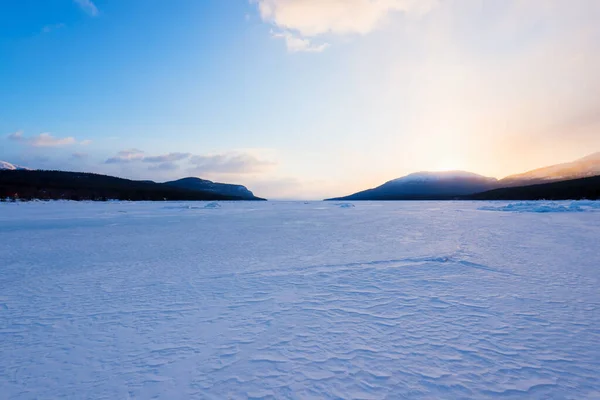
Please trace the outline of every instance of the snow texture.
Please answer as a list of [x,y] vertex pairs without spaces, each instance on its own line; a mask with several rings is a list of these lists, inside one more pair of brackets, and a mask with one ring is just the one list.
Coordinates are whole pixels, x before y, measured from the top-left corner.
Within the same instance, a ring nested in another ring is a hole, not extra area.
[[573,212],[596,211],[600,211],[600,202],[596,201],[591,201],[583,200],[581,201],[561,201],[557,202],[533,201],[528,201],[505,204],[488,205],[480,207],[479,210],[488,211],[523,212],[547,213],[562,212]]
[[[386,399],[600,399],[600,212],[512,213],[482,211],[480,202],[367,202],[343,209],[335,203],[272,202],[218,203],[221,208],[205,209],[206,203],[102,203],[42,202],[0,204],[0,399],[92,398],[97,399],[161,398],[170,399]],[[591,210],[599,203],[586,202]]]

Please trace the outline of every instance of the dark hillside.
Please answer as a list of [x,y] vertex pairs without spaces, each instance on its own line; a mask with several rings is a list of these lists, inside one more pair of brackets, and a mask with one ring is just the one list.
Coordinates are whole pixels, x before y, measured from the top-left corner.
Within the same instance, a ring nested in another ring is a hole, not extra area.
[[33,170],[0,170],[0,198],[17,196],[22,199],[59,199],[82,200],[105,200],[109,199],[138,201],[149,200],[242,200],[240,196],[225,195],[207,191],[188,190],[167,185],[145,181],[136,181],[98,174],[74,172]]
[[600,176],[556,182],[524,186],[504,188],[496,189],[463,197],[464,199],[479,200],[575,200],[584,199],[595,200],[600,199]]

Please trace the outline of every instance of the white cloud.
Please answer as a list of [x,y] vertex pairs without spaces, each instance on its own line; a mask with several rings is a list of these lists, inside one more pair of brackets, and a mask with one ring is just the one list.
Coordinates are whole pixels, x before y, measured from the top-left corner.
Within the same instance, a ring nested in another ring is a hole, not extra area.
[[313,44],[310,39],[300,37],[290,32],[282,32],[280,33],[272,32],[272,36],[275,38],[281,38],[285,40],[286,46],[289,52],[321,52],[326,49],[330,45],[327,43],[317,45]]
[[80,145],[86,146],[92,143],[92,140],[91,140],[87,139],[89,140],[84,140],[80,142]]
[[73,0],[75,3],[79,5],[81,9],[85,11],[88,14],[92,16],[97,16],[99,12],[99,11],[95,4],[90,0]]
[[36,136],[29,137],[25,137],[22,131],[18,131],[8,136],[10,140],[18,142],[34,147],[56,147],[74,144],[77,141],[72,137],[58,138],[53,136],[49,133],[42,133]]
[[273,161],[261,159],[252,154],[237,152],[209,155],[201,155],[193,156],[190,161],[196,166],[191,170],[196,173],[238,174],[262,173],[276,165]]
[[261,18],[284,30],[296,32],[305,37],[313,37],[324,34],[366,34],[377,28],[386,18],[390,13],[397,12],[420,14],[426,13],[436,4],[438,0],[252,0],[257,3]]

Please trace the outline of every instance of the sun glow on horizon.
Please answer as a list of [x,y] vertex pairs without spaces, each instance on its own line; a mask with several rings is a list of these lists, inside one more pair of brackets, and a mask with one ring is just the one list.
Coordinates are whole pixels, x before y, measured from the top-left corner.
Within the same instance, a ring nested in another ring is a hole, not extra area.
[[466,164],[463,160],[456,158],[445,158],[439,160],[435,165],[431,171],[439,172],[456,171],[468,170]]

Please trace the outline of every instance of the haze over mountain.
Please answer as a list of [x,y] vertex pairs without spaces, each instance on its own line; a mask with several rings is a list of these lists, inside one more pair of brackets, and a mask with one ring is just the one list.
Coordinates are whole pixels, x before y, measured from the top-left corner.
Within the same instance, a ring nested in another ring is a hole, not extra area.
[[[347,196],[335,198],[330,200],[414,200],[447,199],[458,198],[502,188],[528,186],[545,183],[579,179],[600,175],[600,151],[572,162],[537,169],[521,174],[513,175],[500,180],[479,175],[474,173],[461,171],[423,172],[415,173],[396,179],[387,182],[383,185]],[[536,197],[536,190],[542,190],[541,186],[523,191],[511,191],[509,195],[502,191],[502,195],[517,197],[522,194],[529,198]],[[543,189],[557,196],[556,191],[565,190],[565,196],[569,195],[571,187],[563,185]],[[580,185],[594,185],[598,181],[585,181]],[[492,198],[501,192],[495,192],[485,196],[485,198]]]
[[474,173],[463,171],[442,171],[440,172],[421,172],[415,173],[396,179],[387,182],[380,186],[353,194],[348,196],[331,199],[334,200],[411,200],[434,199],[444,199],[464,195],[472,194],[489,190],[497,186],[497,179],[480,175]]
[[[558,164],[506,177],[500,180],[465,171],[418,172],[396,179],[391,180],[377,187],[352,194],[348,196],[334,198],[328,200],[413,200],[478,199],[510,198],[517,199],[545,198],[545,192],[555,198],[587,197],[594,194],[597,180],[588,180],[570,185],[540,186],[551,183],[600,176],[600,151],[569,163]],[[166,189],[174,189],[201,194],[189,198],[200,199],[206,195],[212,199],[214,195],[223,199],[260,200],[246,186],[215,182],[195,177],[188,177],[160,184],[150,181],[121,180],[115,188],[121,198],[134,198],[126,189],[128,185],[132,188],[142,184],[155,186],[145,186],[146,193],[144,198],[152,199],[175,198],[187,198],[180,193],[171,193],[167,196],[157,195]],[[64,175],[51,176],[61,181],[50,190],[55,194],[65,189],[81,198],[110,197],[114,182],[107,179],[120,179],[107,176],[101,181],[97,179],[91,184],[81,181],[81,173],[64,173]],[[4,176],[4,192],[10,192],[18,186],[20,191],[26,190],[31,193],[35,185],[35,191],[43,190],[46,184],[41,178],[46,171],[32,171],[27,168],[4,161],[0,161],[0,169],[4,174],[14,172],[27,171],[33,174],[21,175],[25,181],[20,183],[14,174],[11,178]],[[102,195],[91,194],[90,189],[96,185],[102,186]],[[498,189],[527,187],[527,189],[508,191],[498,191]],[[53,198],[61,198],[58,193]]]
[[600,175],[600,152],[598,152],[571,162],[554,165],[537,169],[523,173],[509,176],[499,181],[500,185],[505,187],[519,185],[541,183],[551,181],[556,181],[582,178]]

